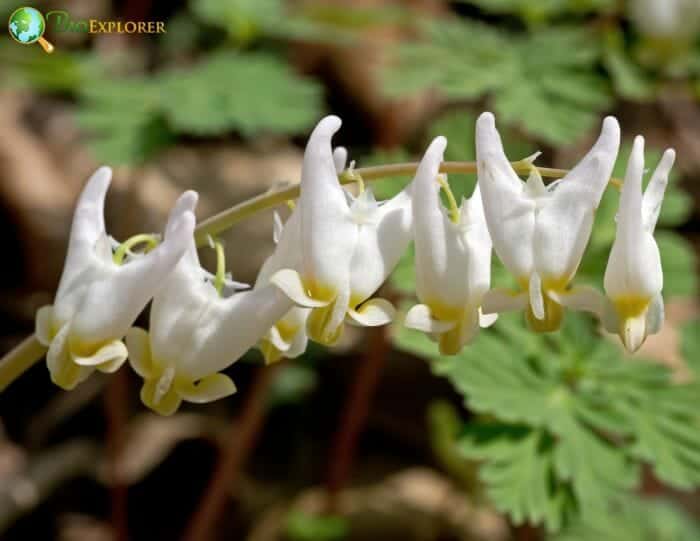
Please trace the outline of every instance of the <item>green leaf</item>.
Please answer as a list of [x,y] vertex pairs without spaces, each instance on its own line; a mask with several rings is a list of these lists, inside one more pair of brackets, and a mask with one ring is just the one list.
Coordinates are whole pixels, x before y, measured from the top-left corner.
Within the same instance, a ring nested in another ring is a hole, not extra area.
[[510,515],[515,522],[526,520],[544,525],[554,532],[578,517],[593,517],[638,484],[641,464],[649,464],[658,478],[677,488],[686,489],[700,485],[700,416],[695,405],[700,388],[694,384],[674,385],[668,367],[654,363],[622,358],[620,349],[597,334],[589,318],[568,312],[561,332],[541,336],[524,329],[521,315],[501,315],[493,331],[483,332],[457,356],[439,357],[435,344],[420,333],[404,329],[395,334],[397,346],[432,360],[433,371],[447,378],[463,396],[469,409],[494,421],[467,425],[458,445],[467,459],[484,459],[481,475],[493,504]]
[[614,0],[540,0],[536,1],[528,0],[459,0],[460,2],[467,3],[477,6],[486,11],[497,14],[510,14],[518,16],[528,23],[534,25],[543,23],[553,18],[568,15],[580,15],[593,12],[603,14],[610,13],[615,10],[616,4]]
[[103,79],[81,87],[82,103],[77,115],[79,124],[90,134],[94,149],[101,159],[119,163],[142,162],[169,142],[172,134],[184,134],[202,136],[221,135],[235,130],[249,137],[264,131],[291,134],[304,131],[318,118],[320,111],[320,90],[316,83],[295,76],[289,67],[274,56],[261,53],[250,54],[218,53],[189,68],[168,70],[150,78]]
[[223,53],[214,56],[188,70],[175,70],[162,75],[157,83],[161,97],[164,113],[176,132],[189,133],[200,135],[215,135],[235,130],[249,137],[259,131],[270,131],[280,133],[293,133],[307,129],[318,116],[320,95],[318,87],[312,82],[296,77],[287,65],[274,56],[263,54],[231,54]]
[[292,511],[288,517],[286,527],[286,536],[291,541],[339,541],[347,537],[349,531],[349,527],[346,519],[340,516],[326,515],[313,515],[300,511]]
[[692,371],[696,380],[700,377],[700,319],[696,319],[686,324],[682,330],[682,352],[685,363]]
[[385,73],[385,89],[388,94],[394,96],[409,94],[429,88],[438,88],[446,97],[456,99],[475,98],[501,85],[504,79],[511,80],[515,58],[504,36],[488,26],[465,20],[446,20],[427,23],[421,26],[425,35],[424,41],[400,45],[396,52],[397,58]]
[[625,48],[624,39],[622,31],[616,28],[605,32],[603,62],[611,77],[615,91],[620,96],[629,100],[642,101],[647,101],[653,98],[656,89],[653,81],[628,53]]
[[551,541],[627,541],[631,540],[644,541],[697,541],[700,537],[700,529],[691,517],[670,502],[662,500],[646,500],[633,496],[618,499],[606,512],[597,515],[594,520],[580,521],[560,535],[554,537]]

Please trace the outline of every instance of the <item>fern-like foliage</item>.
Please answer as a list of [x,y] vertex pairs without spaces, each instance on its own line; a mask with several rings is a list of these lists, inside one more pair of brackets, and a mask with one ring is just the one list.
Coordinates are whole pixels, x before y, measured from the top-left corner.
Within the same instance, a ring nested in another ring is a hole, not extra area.
[[576,523],[561,534],[554,537],[553,541],[630,541],[697,541],[700,537],[700,529],[688,515],[668,501],[652,499],[646,500],[635,497],[625,497],[613,503],[610,510],[588,523]]
[[153,77],[144,77],[95,81],[81,88],[82,105],[77,114],[78,123],[90,134],[94,150],[100,158],[115,163],[142,161],[169,142],[174,134],[212,136],[234,131],[246,137],[268,131],[277,133],[292,134],[307,129],[320,115],[320,90],[316,83],[297,77],[286,64],[278,58],[265,53],[216,53],[192,67],[168,70]]
[[398,346],[432,359],[434,372],[447,378],[464,397],[466,405],[479,416],[477,421],[466,425],[458,443],[465,458],[483,460],[480,475],[492,504],[510,516],[516,524],[527,522],[543,525],[555,532],[575,519],[585,520],[605,512],[611,502],[639,484],[641,464],[649,464],[658,479],[682,490],[700,485],[700,416],[695,405],[700,388],[696,383],[673,384],[669,369],[657,363],[624,358],[616,345],[598,336],[587,317],[568,313],[562,332],[541,336],[525,330],[519,315],[502,315],[494,330],[481,333],[475,342],[454,357],[439,357],[435,345],[423,335],[403,328],[396,336]]
[[494,28],[467,19],[426,23],[423,27],[425,39],[400,46],[396,52],[396,61],[386,74],[386,90],[393,95],[408,94],[428,88],[438,89],[448,100],[456,101],[479,98],[488,94],[494,111],[502,120],[519,127],[548,143],[559,144],[571,142],[596,123],[600,113],[611,104],[611,94],[605,80],[596,70],[601,53],[597,40],[585,30],[568,27],[555,27],[535,33],[522,35],[507,35]]

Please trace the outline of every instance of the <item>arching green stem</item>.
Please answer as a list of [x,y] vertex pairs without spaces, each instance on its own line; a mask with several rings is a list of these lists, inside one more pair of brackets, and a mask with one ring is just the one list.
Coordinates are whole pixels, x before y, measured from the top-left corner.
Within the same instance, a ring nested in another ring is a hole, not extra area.
[[[298,197],[300,186],[296,185],[275,191],[265,193],[245,201],[203,221],[196,228],[195,237],[198,246],[206,245],[208,235],[220,234],[239,222],[261,211],[272,208]],[[339,175],[340,184],[348,184],[358,182],[358,174],[364,182],[370,182],[384,178],[403,176],[409,177],[414,175],[419,162],[411,162],[376,166],[347,170]],[[476,162],[442,162],[440,169],[440,173],[473,174],[477,172]],[[557,179],[566,175],[569,171],[564,169],[544,168],[538,168],[542,176],[546,178]],[[515,170],[521,174],[528,174],[531,166],[521,160],[511,163]],[[614,186],[621,187],[621,180],[613,178],[609,182]]]
[[214,282],[214,286],[220,297],[225,283],[226,263],[224,246],[222,241],[218,239],[211,239],[212,246],[216,252],[217,262]]

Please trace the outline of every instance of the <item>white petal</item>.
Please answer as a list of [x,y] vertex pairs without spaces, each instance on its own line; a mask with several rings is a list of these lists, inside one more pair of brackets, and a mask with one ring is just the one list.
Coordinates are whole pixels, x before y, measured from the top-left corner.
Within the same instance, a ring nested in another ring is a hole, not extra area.
[[437,179],[447,141],[444,137],[436,137],[426,151],[419,165],[413,182],[412,197],[413,224],[415,247],[416,287],[419,300],[425,301],[436,296],[439,292],[447,268],[448,254],[446,235],[449,225],[442,211],[442,204],[439,198],[439,186]]
[[493,325],[497,321],[498,317],[498,313],[488,314],[484,314],[482,309],[479,307],[479,324],[481,328],[487,328]]
[[477,121],[476,138],[478,181],[484,203],[485,216],[494,249],[507,268],[519,279],[528,278],[533,268],[533,242],[535,222],[535,202],[524,194],[524,185],[511,166],[503,150],[502,143],[495,126],[495,119],[491,113],[483,113]]
[[287,352],[291,344],[285,340],[281,335],[276,325],[267,332],[266,338],[276,349],[283,353]]
[[273,215],[273,240],[276,245],[278,244],[283,232],[284,225],[280,216],[278,212],[274,210]]
[[73,356],[73,361],[80,366],[93,367],[97,367],[100,365],[109,363],[111,364],[118,363],[119,367],[127,358],[128,354],[127,348],[121,340],[115,340],[103,346],[99,350],[89,357],[85,357],[76,355]]
[[70,245],[77,243],[92,247],[101,234],[105,232],[104,217],[104,206],[107,191],[111,182],[112,172],[109,167],[100,167],[88,180],[78,200],[72,223]]
[[47,348],[51,342],[53,310],[53,306],[47,305],[42,307],[37,311],[35,325],[35,335],[39,343]]
[[663,298],[661,293],[658,293],[652,300],[647,310],[646,323],[646,328],[647,334],[655,334],[659,332],[663,325],[665,317],[664,303]]
[[54,383],[65,390],[72,390],[80,383],[89,377],[92,371],[90,367],[81,367],[73,362],[70,355],[68,345],[68,340],[70,332],[70,324],[65,324],[58,332],[53,339],[46,355],[47,365],[50,373],[51,379]]
[[484,314],[495,314],[505,312],[522,310],[528,306],[528,296],[527,292],[517,293],[500,288],[490,290],[484,294],[482,301],[481,309]]
[[301,249],[301,216],[300,205],[298,204],[284,225],[279,231],[277,244],[274,251],[263,264],[258,274],[256,281],[256,285],[266,285],[277,271],[284,269],[289,269],[300,270],[302,258]]
[[609,116],[604,119],[599,137],[591,149],[577,165],[566,174],[564,178],[548,187],[554,194],[555,199],[563,192],[573,191],[580,196],[582,204],[597,208],[603,193],[607,187],[618,153],[620,141],[620,125],[614,117]]
[[530,277],[528,290],[530,305],[534,316],[539,320],[543,320],[545,316],[544,302],[541,279],[537,273],[532,273]]
[[237,389],[233,381],[227,376],[220,373],[215,373],[200,379],[197,383],[181,384],[176,384],[176,391],[184,400],[194,403],[206,403],[218,400],[236,393]]
[[346,198],[337,177],[331,149],[331,137],[339,129],[341,122],[338,117],[328,116],[321,120],[311,134],[304,155],[299,203],[301,208],[301,248],[303,255],[301,263],[303,277],[311,291],[311,296],[322,298],[329,300],[349,283],[350,264],[357,237],[357,227],[351,220]]
[[642,203],[642,218],[644,227],[647,232],[653,233],[657,223],[670,171],[673,166],[675,159],[675,151],[672,149],[667,149],[664,153],[651,178],[643,196]]
[[595,288],[590,286],[581,285],[576,286],[565,292],[557,291],[547,291],[548,296],[558,303],[572,310],[589,312],[601,318],[603,317],[605,297]]
[[385,325],[391,322],[395,316],[396,310],[390,302],[384,299],[376,298],[368,301],[363,304],[356,310],[349,310],[348,313],[349,318],[346,320],[350,323],[354,323],[360,326],[365,326],[369,327]]
[[195,221],[192,211],[186,210],[182,214],[172,218],[168,225],[164,241],[154,250],[115,269],[111,277],[93,285],[74,321],[74,331],[76,335],[96,341],[123,337],[138,315],[162,285],[187,250],[194,245],[193,236]]
[[622,323],[622,327],[620,330],[620,336],[626,349],[631,353],[633,353],[637,351],[645,341],[647,335],[646,326],[646,314],[643,314],[636,317],[630,317],[625,319]]
[[296,358],[306,352],[308,341],[308,337],[306,333],[305,326],[302,326],[295,334],[293,339],[288,350],[285,352],[284,356],[291,359]]
[[[250,291],[240,292],[226,299],[217,299],[215,311],[211,311],[205,327],[198,327],[196,318],[186,323],[186,328],[179,328],[176,324],[171,326],[171,333],[184,333],[186,337],[190,336],[190,348],[194,347],[192,353],[184,356],[178,367],[181,372],[193,380],[221,371],[235,362],[249,349],[253,347],[268,332],[270,328],[292,308],[292,302],[273,285],[268,285]],[[155,336],[151,338],[155,357],[160,360],[161,356],[156,350]]]
[[338,174],[342,173],[346,168],[348,153],[345,147],[340,146],[333,149],[333,159],[336,172]]
[[129,362],[135,372],[144,379],[150,379],[156,377],[156,371],[153,365],[150,344],[150,338],[148,332],[140,328],[133,327],[127,332],[125,340],[129,356]]
[[440,334],[455,328],[458,322],[454,321],[441,321],[433,318],[430,308],[422,303],[414,306],[407,312],[404,324],[407,328],[418,330],[428,333]]
[[620,197],[620,207],[618,212],[616,237],[608,261],[604,278],[605,291],[613,300],[618,297],[631,295],[650,298],[660,292],[663,286],[663,276],[658,248],[651,234],[644,229],[642,218],[642,179],[644,167],[644,139],[637,136],[634,143]]
[[327,306],[331,301],[318,300],[311,297],[309,295],[299,273],[291,269],[282,269],[273,275],[270,279],[270,283],[277,287],[293,302],[299,306],[313,308]]

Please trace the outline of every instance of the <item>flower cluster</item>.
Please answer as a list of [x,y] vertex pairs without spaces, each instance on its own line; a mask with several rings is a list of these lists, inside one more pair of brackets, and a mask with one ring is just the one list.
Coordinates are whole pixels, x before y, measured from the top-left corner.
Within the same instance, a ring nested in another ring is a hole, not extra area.
[[[580,163],[560,179],[546,186],[532,156],[521,162],[530,172],[526,181],[521,180],[506,156],[491,113],[483,113],[476,122],[477,184],[472,197],[457,203],[440,168],[447,142],[443,136],[433,139],[408,186],[391,200],[378,202],[351,165],[346,169],[347,151],[330,143],[342,122],[335,116],[324,117],[312,132],[304,154],[299,198],[285,224],[275,213],[274,230],[275,250],[264,264],[252,289],[225,276],[223,247],[212,239],[220,260],[215,276],[200,266],[194,239],[196,192],[184,192],[172,210],[163,236],[140,235],[120,244],[106,233],[102,210],[112,174],[108,168],[100,168],[88,182],[77,204],[65,266],[54,304],[37,311],[36,339],[48,348],[47,363],[53,382],[70,390],[96,370],[113,373],[127,360],[144,381],[140,397],[149,408],[166,415],[175,412],[182,401],[207,402],[235,393],[235,383],[221,372],[257,344],[268,363],[303,354],[309,339],[327,345],[337,343],[346,325],[381,326],[394,320],[397,312],[388,300],[373,297],[414,241],[418,304],[407,310],[404,325],[430,334],[444,355],[456,354],[503,311],[523,310],[529,327],[538,333],[559,329],[566,308],[591,312],[599,317],[605,329],[618,334],[628,350],[638,350],[648,334],[656,333],[663,323],[662,272],[658,249],[653,234],[675,152],[667,150],[643,193],[644,138],[636,137],[621,192],[616,237],[605,274],[605,295],[589,286],[571,285],[591,234],[595,212],[609,181],[619,148],[620,130],[615,118],[605,118],[599,138]],[[519,285],[516,291],[490,288],[492,248]],[[149,331],[131,327],[141,311],[152,300]],[[344,189],[338,179],[344,173],[358,181],[358,196]],[[141,242],[147,245],[141,253],[131,249]],[[443,190],[450,204],[444,207],[439,191]]]

